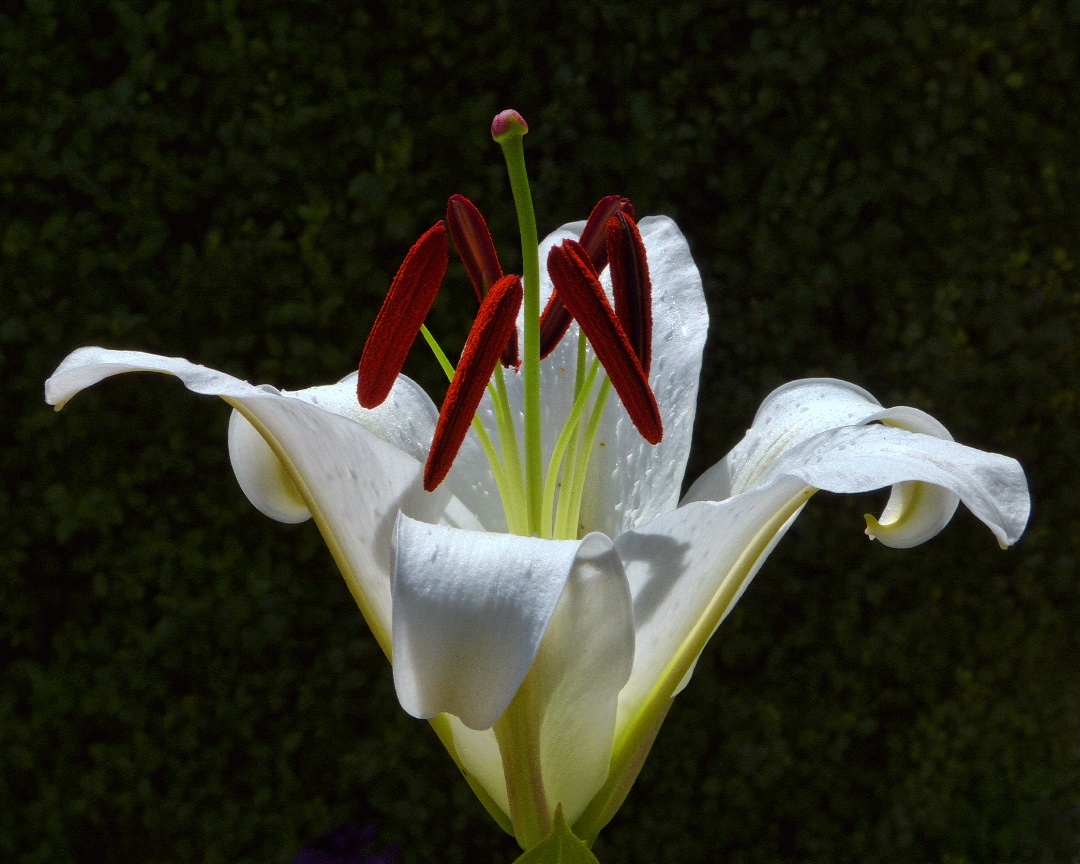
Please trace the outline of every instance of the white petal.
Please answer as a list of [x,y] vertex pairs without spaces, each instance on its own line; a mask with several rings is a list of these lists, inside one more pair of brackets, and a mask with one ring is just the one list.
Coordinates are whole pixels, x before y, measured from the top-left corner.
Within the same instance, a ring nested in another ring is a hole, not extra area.
[[[645,705],[657,680],[667,687],[663,699],[675,693],[707,639],[740,595],[814,489],[851,493],[898,485],[906,491],[913,482],[939,488],[958,498],[993,531],[1003,545],[1014,543],[1025,527],[1030,505],[1024,472],[1015,460],[961,445],[950,440],[889,425],[844,426],[816,434],[784,453],[756,478],[753,488],[717,502],[693,501],[616,540],[633,593],[637,649],[633,674],[620,696],[620,736]],[[916,495],[915,505],[927,504],[928,518],[909,513],[913,527],[898,534],[906,546],[937,534],[954,509],[950,501],[930,495],[924,503]],[[912,409],[895,412],[900,422],[937,430],[939,425]],[[883,543],[896,540],[895,536],[882,536]]]
[[132,371],[157,371],[177,376],[193,392],[223,397],[259,431],[283,465],[306,506],[311,511],[360,608],[385,652],[389,653],[391,578],[393,563],[392,532],[399,510],[418,518],[477,528],[475,517],[448,492],[424,493],[422,486],[422,464],[353,421],[266,386],[256,387],[233,377],[183,360],[136,352],[84,348],[70,354],[46,383],[46,399],[59,407],[80,390],[111,375]]
[[510,808],[501,755],[493,729],[475,730],[468,727],[455,715],[448,715],[450,727],[453,735],[455,751],[464,769],[478,781],[494,802],[505,814],[509,814]]
[[866,423],[883,410],[879,402],[869,393],[856,385],[834,379],[801,379],[784,385],[770,393],[761,404],[750,428],[740,443],[718,463],[698,478],[688,491],[682,502],[720,500],[751,488],[770,465],[786,451],[820,432],[843,426]]
[[[1024,471],[1015,459],[989,453],[944,439],[891,426],[877,425],[837,429],[817,435],[787,453],[761,478],[764,484],[774,477],[795,477],[818,489],[847,493],[862,492],[914,481],[940,487],[957,496],[993,532],[1003,546],[1014,544],[1025,528],[1031,508]],[[904,547],[925,541],[942,529],[954,507],[943,506],[935,499],[924,503],[916,496],[907,509],[926,504],[931,516],[923,518],[910,514],[914,527],[896,537],[886,533],[879,536],[883,543]]]
[[455,715],[472,729],[488,729],[502,715],[532,664],[568,580],[579,570],[593,566],[595,541],[553,541],[512,535],[465,531],[421,523],[403,516],[398,522],[396,564],[393,591],[394,674],[398,697],[407,713],[426,719],[444,712]]
[[[869,393],[855,385],[833,379],[803,379],[780,387],[765,399],[744,439],[722,460],[699,477],[682,501],[719,500],[768,482],[787,458],[820,434],[843,428],[878,423],[952,442],[952,436],[942,424],[921,410],[903,406],[885,409]],[[953,483],[929,483],[913,477],[904,482],[896,482],[881,518],[867,517],[867,534],[894,548],[905,548],[917,545],[937,534],[950,520],[961,498]],[[1001,542],[1014,542],[1016,536],[1004,524],[1016,525],[1016,514],[995,516],[984,510],[984,519]],[[1010,459],[1006,461],[1010,477],[1017,478],[1026,503],[1026,487],[1020,467]],[[1024,508],[1020,531],[1027,514]],[[978,493],[969,493],[978,501]]]
[[[363,409],[356,398],[357,373],[353,372],[334,385],[320,386],[290,393],[286,393],[352,419],[364,426],[384,440],[414,457],[420,463],[425,463],[438,418],[438,409],[423,389],[407,376],[399,375],[387,399],[374,409]],[[471,432],[466,438],[442,487],[460,500],[479,520],[488,531],[506,531],[503,508],[489,465],[475,436]]]
[[783,478],[772,484],[720,502],[698,502],[685,505],[619,537],[615,542],[631,588],[636,636],[635,664],[630,679],[620,694],[616,746],[625,746],[625,736],[648,704],[658,711],[681,688],[706,641],[733,606],[809,496],[804,483],[792,478]]
[[238,411],[234,409],[230,418],[228,434],[228,445],[230,461],[239,485],[250,502],[263,514],[277,521],[290,524],[299,523],[311,518],[311,513],[284,465],[254,426]]
[[[580,534],[595,530],[614,536],[677,505],[690,447],[703,349],[708,327],[708,316],[700,277],[685,239],[674,222],[666,217],[644,217],[638,224],[647,252],[653,289],[653,356],[650,380],[659,405],[664,426],[664,439],[655,447],[642,440],[615,394],[609,398],[592,457],[582,502]],[[579,327],[573,323],[558,347],[542,364],[541,377],[545,466],[573,403]],[[565,239],[579,237],[586,223],[578,222],[562,226],[541,242],[541,304],[545,304],[552,287],[546,269],[547,251]],[[507,391],[515,411],[521,412],[521,373],[507,378]],[[484,401],[485,423],[494,429],[489,403]],[[600,278],[611,297],[610,275],[607,268]],[[588,351],[588,363],[595,356]]]
[[528,676],[536,685],[528,691],[535,700],[533,711],[540,723],[539,749],[549,813],[560,804],[569,823],[577,819],[608,776],[619,694],[632,670],[635,638],[629,587],[619,559],[607,537],[594,532],[581,542],[575,565]]

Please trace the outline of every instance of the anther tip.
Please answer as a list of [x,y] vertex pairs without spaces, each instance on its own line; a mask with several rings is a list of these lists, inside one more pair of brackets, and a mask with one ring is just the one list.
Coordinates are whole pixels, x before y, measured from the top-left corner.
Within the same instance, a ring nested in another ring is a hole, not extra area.
[[506,109],[498,114],[492,121],[491,132],[493,139],[500,143],[508,137],[520,137],[528,132],[528,125],[521,115],[514,109]]

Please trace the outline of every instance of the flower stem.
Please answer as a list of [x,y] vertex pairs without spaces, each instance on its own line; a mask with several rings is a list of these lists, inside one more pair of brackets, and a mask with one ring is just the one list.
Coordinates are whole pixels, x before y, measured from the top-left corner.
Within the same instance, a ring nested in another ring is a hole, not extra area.
[[524,296],[523,307],[524,312],[522,366],[524,398],[525,481],[529,534],[540,536],[543,487],[539,330],[540,307],[539,292],[540,269],[537,230],[523,151],[522,134],[506,134],[497,140],[503,150],[515,203],[521,241]]

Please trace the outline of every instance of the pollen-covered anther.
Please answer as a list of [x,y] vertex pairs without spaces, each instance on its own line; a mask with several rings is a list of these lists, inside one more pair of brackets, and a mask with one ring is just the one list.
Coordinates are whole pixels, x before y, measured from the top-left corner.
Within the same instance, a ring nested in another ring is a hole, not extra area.
[[658,444],[664,433],[657,403],[641,364],[624,330],[609,303],[586,253],[580,244],[567,239],[562,245],[550,249],[548,267],[555,289],[562,297],[567,308],[580,325],[600,362],[604,367],[619,397],[639,432],[651,444]]
[[482,303],[443,403],[424,471],[424,488],[431,492],[445,479],[461,446],[509,335],[513,331],[523,296],[521,278],[511,274],[500,279],[494,284]]
[[646,375],[650,373],[652,332],[651,285],[645,247],[633,218],[624,212],[613,215],[606,225],[606,237],[616,316],[623,327]]
[[[481,303],[493,284],[504,275],[489,230],[481,213],[464,195],[456,194],[449,199],[447,207],[447,221],[452,239]],[[516,328],[512,331],[502,354],[502,364],[508,368],[516,367],[520,361]]]
[[378,406],[387,398],[436,296],[448,264],[448,247],[445,224],[441,220],[423,235],[410,250],[396,274],[365,345],[359,365],[357,395],[361,406],[370,409]]
[[[601,199],[593,209],[578,242],[582,245],[597,274],[601,273],[608,262],[606,235],[606,224],[616,213],[623,212],[633,217],[634,211],[629,199],[614,195]],[[540,355],[543,360],[555,349],[565,334],[572,320],[557,292],[553,292],[549,299],[541,316],[540,327]]]
[[632,221],[634,217],[634,209],[629,199],[619,196],[607,196],[599,201],[592,211],[580,238],[579,242],[588,255],[596,273],[600,274],[608,263],[608,244],[606,240],[606,232],[609,221],[619,213],[626,214]]

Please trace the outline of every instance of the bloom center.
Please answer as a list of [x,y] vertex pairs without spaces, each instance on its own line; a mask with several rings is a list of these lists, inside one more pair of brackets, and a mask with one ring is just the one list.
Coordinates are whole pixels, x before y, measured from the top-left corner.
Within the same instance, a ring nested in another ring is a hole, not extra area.
[[[465,196],[453,195],[448,202],[446,224],[481,306],[455,369],[423,323],[446,272],[448,253],[447,229],[441,221],[422,236],[407,255],[394,280],[366,344],[360,364],[357,391],[361,406],[372,409],[387,398],[418,333],[423,334],[450,380],[424,470],[424,488],[433,492],[448,474],[471,426],[484,451],[503,503],[508,529],[513,533],[556,538],[576,538],[586,471],[609,394],[613,388],[642,437],[655,446],[664,435],[660,411],[648,379],[651,356],[651,293],[647,257],[628,198],[608,195],[595,206],[579,239],[551,248],[546,263],[553,290],[541,314],[539,254],[521,140],[528,127],[516,112],[502,112],[491,129],[505,153],[521,231],[523,276],[504,274],[487,225],[479,210]],[[580,324],[573,403],[545,469],[542,460],[540,364],[562,342],[573,320]],[[498,450],[477,412],[485,391],[489,392],[497,426]],[[514,376],[519,402],[511,401],[502,368]],[[606,267],[610,270],[614,307],[599,278]],[[517,318],[524,306],[522,333],[518,333]]]

